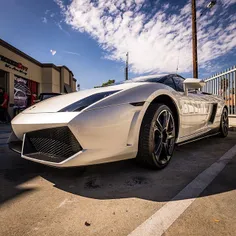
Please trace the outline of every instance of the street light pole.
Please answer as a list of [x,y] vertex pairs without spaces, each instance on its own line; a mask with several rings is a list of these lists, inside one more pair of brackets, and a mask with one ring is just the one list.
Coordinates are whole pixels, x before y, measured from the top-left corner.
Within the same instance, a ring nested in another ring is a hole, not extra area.
[[196,16],[196,4],[195,0],[192,0],[192,44],[193,60],[193,76],[194,78],[198,78],[198,63],[197,46],[197,33]]

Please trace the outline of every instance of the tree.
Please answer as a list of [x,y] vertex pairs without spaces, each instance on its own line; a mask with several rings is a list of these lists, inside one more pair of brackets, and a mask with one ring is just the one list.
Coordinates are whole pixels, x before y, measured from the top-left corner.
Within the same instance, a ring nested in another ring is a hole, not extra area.
[[110,85],[116,82],[114,81],[116,80],[108,80],[108,81],[104,83],[100,86],[96,86],[93,88],[105,87]]

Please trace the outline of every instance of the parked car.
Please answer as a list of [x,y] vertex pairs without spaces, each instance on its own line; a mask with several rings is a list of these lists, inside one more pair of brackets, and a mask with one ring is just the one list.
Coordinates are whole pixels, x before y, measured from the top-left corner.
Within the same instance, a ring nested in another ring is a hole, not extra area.
[[39,96],[39,101],[42,101],[47,99],[53,97],[61,95],[61,93],[41,93]]
[[27,105],[27,96],[25,92],[20,89],[16,88],[14,88],[14,106],[18,108],[25,108]]
[[9,147],[20,153],[21,157],[29,160],[51,166],[62,167],[82,166],[135,158],[141,165],[158,169],[166,167],[171,159],[176,145],[188,142],[212,135],[218,134],[225,138],[228,133],[228,109],[221,97],[202,92],[198,90],[204,86],[204,81],[196,79],[187,79],[175,74],[166,74],[162,75],[153,75],[141,77],[111,85],[112,86],[91,89],[52,98],[47,101],[43,101],[27,109],[11,121],[13,132],[9,140]]

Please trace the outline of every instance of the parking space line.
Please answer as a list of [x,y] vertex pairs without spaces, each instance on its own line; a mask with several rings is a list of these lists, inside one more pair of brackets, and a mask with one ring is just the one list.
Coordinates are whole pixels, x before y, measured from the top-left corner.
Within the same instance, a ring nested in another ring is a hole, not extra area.
[[148,236],[158,236],[163,234],[180,216],[193,202],[203,191],[215,178],[232,159],[236,154],[236,144],[222,156],[222,157],[201,173],[191,182],[182,190],[170,201],[167,203],[149,218],[127,236],[139,236],[143,235]]

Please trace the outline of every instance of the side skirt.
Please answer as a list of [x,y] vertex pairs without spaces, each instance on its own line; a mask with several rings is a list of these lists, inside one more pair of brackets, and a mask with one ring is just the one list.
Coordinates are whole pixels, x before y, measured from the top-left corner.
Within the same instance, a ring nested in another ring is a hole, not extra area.
[[218,129],[208,132],[207,133],[191,139],[175,144],[178,146],[182,146],[182,145],[190,143],[201,140],[202,139],[218,135],[220,132],[219,133]]

